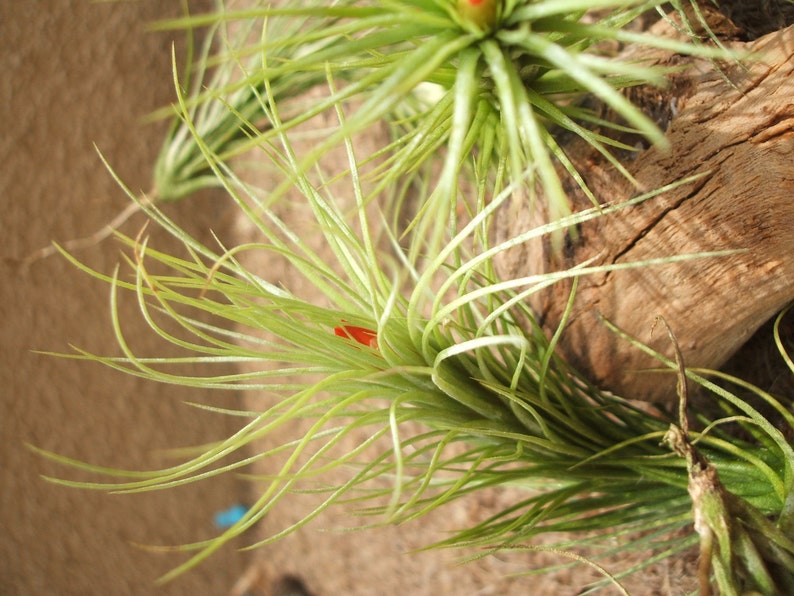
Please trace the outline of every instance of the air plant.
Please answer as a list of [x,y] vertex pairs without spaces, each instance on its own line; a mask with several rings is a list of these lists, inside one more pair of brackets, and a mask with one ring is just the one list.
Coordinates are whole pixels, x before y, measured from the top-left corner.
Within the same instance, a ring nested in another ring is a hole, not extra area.
[[[399,128],[392,145],[382,150],[389,155],[373,194],[398,183],[443,146],[446,150],[445,167],[430,198],[442,222],[458,202],[455,187],[467,154],[476,149],[482,168],[507,167],[506,176],[492,183],[493,195],[512,185],[519,185],[533,194],[539,185],[553,219],[569,212],[568,202],[560,185],[558,163],[589,192],[554,135],[565,129],[583,138],[630,178],[622,163],[612,156],[611,149],[635,150],[587,125],[624,132],[629,129],[662,146],[666,140],[656,124],[619,92],[627,86],[664,83],[665,70],[617,60],[597,47],[606,40],[673,49],[683,54],[724,57],[726,52],[698,43],[662,38],[625,29],[638,16],[664,4],[655,0],[613,0],[541,2],[451,0],[382,2],[368,7],[350,0],[328,6],[312,4],[226,9],[221,2],[217,12],[161,23],[162,28],[211,26],[225,41],[226,52],[211,58],[207,45],[198,69],[201,75],[208,64],[220,63],[207,83],[199,76],[189,103],[196,125],[213,151],[224,161],[342,104],[358,104],[344,126],[301,156],[300,167],[306,168],[343,140],[385,119]],[[177,125],[165,145],[156,169],[155,192],[166,201],[179,198],[201,183],[213,183],[204,161],[185,127]],[[257,96],[263,94],[265,85],[286,114],[276,130],[271,121],[259,128],[249,118],[263,116]],[[593,94],[620,115],[620,122],[605,121],[580,103]],[[304,91],[324,84],[328,75],[340,84],[338,89],[306,102]],[[278,27],[262,27],[259,42],[251,41],[251,23],[258,19],[278,22]],[[687,26],[690,20],[681,1],[673,3]],[[600,9],[600,17],[591,19],[591,9]]]
[[[268,457],[282,466],[261,484],[261,495],[244,516],[214,540],[181,547],[194,555],[164,579],[181,573],[250,528],[288,496],[310,488],[326,496],[305,518],[258,543],[268,543],[302,526],[326,508],[346,502],[384,522],[412,520],[478,490],[505,485],[523,487],[527,496],[505,511],[439,542],[438,546],[477,546],[485,553],[529,547],[538,534],[589,532],[585,545],[604,544],[599,556],[645,546],[667,556],[697,543],[695,534],[672,540],[667,536],[693,522],[693,502],[705,560],[712,561],[721,590],[771,590],[792,585],[792,448],[783,433],[731,390],[732,378],[724,386],[657,353],[660,363],[681,378],[681,403],[686,406],[686,378],[724,408],[717,417],[695,412],[697,431],[686,422],[687,406],[678,419],[650,413],[629,399],[599,390],[554,354],[559,332],[548,338],[535,321],[526,298],[552,283],[595,273],[717,255],[666,255],[655,261],[602,267],[587,262],[567,271],[508,280],[497,279],[490,263],[500,251],[544,235],[559,239],[579,223],[633,206],[667,189],[655,189],[628,202],[569,213],[560,181],[561,171],[584,184],[555,138],[560,129],[579,135],[622,168],[610,149],[624,146],[589,125],[633,130],[663,144],[661,132],[619,92],[625,86],[662,82],[664,72],[602,56],[597,43],[606,40],[655,45],[714,58],[721,52],[703,44],[654,38],[624,27],[662,1],[577,0],[505,1],[393,0],[364,5],[346,0],[332,5],[224,9],[162,24],[166,27],[210,27],[210,40],[199,56],[196,83],[186,87],[175,67],[176,117],[156,167],[156,188],[160,199],[177,199],[206,184],[221,187],[262,235],[259,243],[212,248],[195,241],[151,202],[126,191],[156,221],[184,243],[187,258],[159,252],[143,238],[118,237],[129,247],[132,277],[89,270],[65,251],[73,264],[110,283],[115,331],[124,355],[118,359],[83,352],[73,355],[164,383],[261,392],[269,402],[261,411],[216,410],[241,419],[239,431],[179,465],[153,472],[116,471],[48,455],[91,472],[115,476],[113,481],[58,483],[123,492],[163,489],[247,467]],[[142,357],[129,350],[116,304],[122,289],[134,295],[150,328],[186,352],[179,358]],[[501,243],[493,242],[493,216],[517,196],[546,201],[553,216],[548,223]],[[249,251],[284,259],[314,292],[298,294],[245,265]],[[278,206],[285,200],[304,206],[333,259],[320,255],[278,216]],[[280,172],[282,185],[267,191],[256,187],[239,163],[254,156]],[[385,120],[395,135],[375,156],[358,157],[357,136]],[[318,115],[331,113],[337,122],[305,152],[296,149],[297,130]],[[265,451],[253,451],[255,442],[293,420],[308,421],[306,434]],[[691,493],[695,475],[712,468],[719,473],[709,500],[724,506],[705,510]],[[596,118],[580,100],[595,93],[624,119],[612,125]],[[794,418],[774,397],[753,389],[791,428]],[[347,480],[333,487],[315,482],[325,471],[347,469]],[[335,147],[345,151],[343,169],[331,172],[324,156]],[[203,366],[205,377],[179,374],[184,363]],[[218,363],[244,366],[239,373],[212,374]],[[640,533],[644,539],[617,546],[611,540]],[[416,207],[407,224],[402,216],[410,194]],[[612,583],[639,566],[606,576]],[[572,542],[563,540],[551,549],[568,552]]]

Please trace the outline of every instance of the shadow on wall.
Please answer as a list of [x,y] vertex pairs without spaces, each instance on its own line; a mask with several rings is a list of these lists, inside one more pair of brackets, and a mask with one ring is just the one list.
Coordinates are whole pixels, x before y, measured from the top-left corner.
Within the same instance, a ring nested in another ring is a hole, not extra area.
[[[129,203],[102,166],[93,146],[94,142],[132,189],[146,189],[165,126],[142,124],[144,115],[172,100],[170,61],[172,36],[146,32],[147,23],[177,13],[180,4],[147,0],[131,3],[68,2],[45,0],[37,2],[4,2],[0,8],[2,115],[0,196],[4,231],[0,309],[2,413],[0,420],[0,594],[226,594],[243,568],[244,557],[229,547],[185,577],[155,591],[155,578],[185,559],[182,553],[151,553],[131,544],[177,545],[214,536],[213,513],[243,499],[242,486],[230,478],[145,495],[117,496],[58,487],[42,480],[41,475],[76,478],[74,471],[44,461],[24,446],[28,443],[91,463],[146,470],[175,462],[162,449],[194,445],[228,435],[228,419],[189,408],[183,401],[207,401],[211,397],[187,388],[151,384],[96,365],[35,354],[33,350],[69,351],[69,343],[103,354],[118,353],[109,318],[109,286],[89,278],[57,255],[22,267],[16,260],[52,242],[84,237],[102,227]],[[172,206],[174,216],[201,237],[210,227],[223,234],[225,202],[206,196]],[[146,328],[130,299],[121,306],[127,332],[141,354],[164,355],[165,349]],[[120,260],[119,244],[110,239],[78,256],[106,273]],[[212,394],[213,404],[233,407],[233,394]],[[158,247],[171,251],[175,243],[150,230]],[[134,236],[145,220],[134,217],[123,230]]]

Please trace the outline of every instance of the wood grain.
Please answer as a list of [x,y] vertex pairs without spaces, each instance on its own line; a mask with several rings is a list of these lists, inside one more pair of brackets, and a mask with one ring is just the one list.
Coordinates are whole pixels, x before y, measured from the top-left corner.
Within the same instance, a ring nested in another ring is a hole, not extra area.
[[[767,320],[794,298],[794,28],[789,27],[747,44],[732,44],[736,49],[752,51],[753,60],[722,65],[723,77],[707,61],[687,59],[670,53],[657,53],[650,61],[660,64],[686,66],[664,91],[651,90],[647,112],[657,116],[670,144],[670,150],[651,148],[640,153],[628,168],[640,185],[636,187],[583,144],[566,146],[601,203],[614,204],[697,174],[702,178],[626,209],[584,224],[562,255],[554,252],[546,241],[525,245],[503,255],[497,266],[503,278],[564,269],[594,257],[597,264],[624,264],[668,256],[736,249],[743,253],[581,277],[573,311],[559,347],[564,357],[603,387],[635,399],[674,400],[675,377],[646,372],[660,364],[606,328],[601,317],[663,354],[672,355],[667,335],[651,332],[656,316],[664,316],[675,332],[688,366],[718,368]],[[532,305],[549,333],[558,327],[572,284],[560,283],[533,299]],[[515,234],[544,219],[541,212],[526,212],[504,218],[501,234]],[[573,210],[592,206],[580,191],[569,187]]]

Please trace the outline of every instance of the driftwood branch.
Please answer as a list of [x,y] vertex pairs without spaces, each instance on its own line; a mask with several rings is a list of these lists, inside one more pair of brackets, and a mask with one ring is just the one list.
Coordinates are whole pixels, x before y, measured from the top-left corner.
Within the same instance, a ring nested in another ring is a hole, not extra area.
[[[613,204],[700,173],[696,181],[584,225],[562,255],[554,252],[546,241],[520,247],[504,255],[497,267],[503,277],[565,269],[594,257],[599,264],[629,263],[673,255],[735,249],[745,251],[737,254],[613,272],[581,278],[573,311],[559,347],[563,356],[602,386],[632,398],[668,401],[675,400],[675,374],[660,375],[646,371],[660,364],[608,330],[599,317],[604,317],[629,334],[669,356],[669,343],[663,333],[650,334],[655,317],[663,316],[677,335],[687,366],[718,368],[767,320],[794,298],[794,28],[786,28],[747,44],[733,43],[735,49],[752,51],[753,58],[740,64],[722,64],[723,76],[710,63],[658,52],[651,61],[661,64],[689,66],[674,76],[667,91],[646,92],[646,108],[664,126],[671,147],[667,152],[652,147],[638,154],[629,169],[640,185],[638,189],[583,144],[565,146],[601,203]],[[534,298],[532,306],[549,333],[558,326],[571,286],[562,282]],[[518,217],[513,212],[500,226],[502,233],[514,234],[540,222],[544,214],[525,212]],[[574,211],[592,206],[573,185],[569,190]]]

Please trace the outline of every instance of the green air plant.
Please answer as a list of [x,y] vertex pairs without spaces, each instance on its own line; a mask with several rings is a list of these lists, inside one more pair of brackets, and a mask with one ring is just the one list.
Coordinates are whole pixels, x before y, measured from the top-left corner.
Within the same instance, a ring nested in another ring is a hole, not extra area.
[[[349,0],[329,6],[306,3],[300,6],[229,9],[160,24],[164,27],[195,28],[204,25],[219,29],[226,44],[222,55],[200,61],[199,75],[209,63],[220,63],[208,85],[198,76],[195,95],[189,102],[196,125],[212,151],[225,161],[280,133],[268,122],[263,129],[249,119],[263,116],[257,99],[266,86],[287,115],[277,128],[286,131],[342,102],[358,104],[345,125],[299,159],[304,169],[347,136],[359,132],[386,118],[399,128],[377,185],[373,193],[398,183],[443,145],[447,148],[445,167],[428,202],[442,223],[457,203],[456,187],[465,156],[476,147],[483,168],[505,165],[506,175],[491,184],[493,195],[516,183],[533,193],[539,185],[553,217],[568,214],[568,207],[554,162],[558,161],[588,191],[552,133],[567,130],[584,138],[628,176],[622,164],[612,156],[610,149],[634,150],[586,126],[589,122],[624,132],[629,127],[656,144],[666,142],[656,125],[618,91],[632,85],[663,82],[664,70],[619,62],[597,50],[597,42],[614,41],[674,49],[684,54],[725,55],[699,43],[686,43],[628,31],[624,26],[663,2],[614,0],[546,2],[463,1],[384,2],[365,7]],[[155,175],[155,194],[166,201],[177,198],[213,179],[186,127],[177,125],[165,144]],[[624,122],[606,122],[582,106],[578,100],[592,93],[620,114]],[[307,104],[301,92],[323,83],[328,75],[340,83],[339,89]],[[250,42],[251,19],[277,20],[278,27],[263,27],[259,43]],[[588,9],[601,8],[601,18],[583,20]],[[249,24],[228,32],[228,25],[242,22]],[[238,66],[235,78],[227,71]],[[681,2],[674,5],[685,15]]]
[[[344,1],[329,5],[227,8],[166,23],[162,27],[208,28],[208,42],[199,54],[193,85],[183,85],[175,66],[176,116],[155,171],[157,199],[176,200],[203,186],[219,186],[257,228],[261,241],[228,248],[203,246],[162,213],[155,202],[128,195],[184,244],[187,258],[160,253],[143,238],[118,237],[129,247],[131,275],[91,271],[64,251],[74,264],[111,284],[113,326],[124,354],[119,359],[81,352],[74,355],[164,383],[261,392],[269,403],[259,411],[215,410],[241,419],[239,431],[179,465],[153,472],[113,470],[46,455],[115,480],[63,484],[128,492],[162,489],[228,472],[246,472],[251,463],[270,457],[282,467],[261,482],[261,496],[239,522],[212,541],[182,546],[193,555],[164,579],[181,573],[254,525],[286,497],[309,489],[326,497],[305,518],[258,543],[268,543],[300,527],[331,505],[347,504],[384,522],[410,521],[480,489],[508,485],[524,488],[526,496],[507,510],[439,542],[436,546],[475,546],[485,554],[507,549],[532,549],[532,538],[547,532],[572,536],[548,548],[575,558],[573,545],[594,547],[592,557],[647,547],[666,557],[696,543],[699,537],[679,533],[693,520],[692,476],[706,468],[720,472],[716,491],[734,529],[697,530],[713,547],[702,549],[724,593],[790,589],[794,576],[794,547],[790,541],[794,454],[785,435],[733,392],[741,380],[716,381],[656,354],[661,364],[702,387],[724,409],[718,417],[695,412],[698,430],[651,414],[624,398],[600,391],[554,354],[558,333],[548,338],[535,322],[526,298],[563,278],[575,279],[621,267],[640,267],[717,254],[665,255],[654,261],[604,266],[586,262],[566,272],[498,280],[491,266],[494,256],[514,245],[546,235],[558,241],[579,223],[633,206],[667,189],[656,189],[619,205],[600,205],[570,214],[562,189],[560,171],[582,181],[556,140],[559,131],[575,132],[621,168],[611,149],[628,149],[590,126],[607,126],[580,100],[594,93],[624,118],[614,130],[633,129],[659,144],[665,140],[652,123],[618,91],[625,86],[663,82],[664,71],[614,61],[598,47],[605,40],[662,46],[714,58],[723,54],[705,43],[672,41],[626,30],[633,19],[664,4],[656,1],[551,0],[531,2],[393,0],[366,4]],[[180,358],[141,357],[130,350],[115,306],[122,289],[135,295],[147,324],[165,340],[186,350]],[[548,202],[551,222],[500,243],[493,242],[494,214],[517,197]],[[285,259],[312,295],[284,287],[245,265],[249,252]],[[278,215],[284,201],[304,209],[329,254],[320,254]],[[255,442],[296,419],[307,422],[307,432],[287,443],[256,452]],[[359,156],[358,137],[384,121],[394,135],[375,155]],[[279,173],[282,184],[265,192],[247,177],[254,157]],[[315,117],[332,115],[335,123],[302,152],[296,139]],[[794,419],[772,396],[753,390],[777,411],[789,431]],[[317,480],[334,468],[348,471],[346,481],[330,486]],[[207,375],[196,377],[178,373],[182,363],[203,365]],[[334,149],[345,155],[345,165],[332,171],[325,156]],[[241,365],[239,374],[212,374],[217,363]],[[613,584],[639,566],[604,575]],[[407,223],[403,215],[409,203],[416,205]]]

